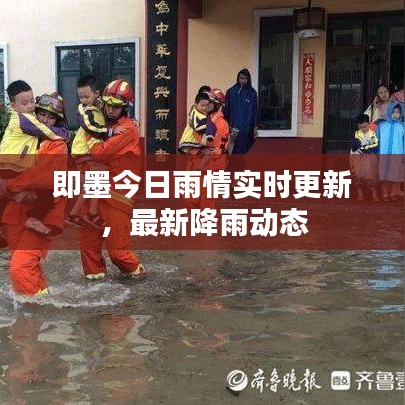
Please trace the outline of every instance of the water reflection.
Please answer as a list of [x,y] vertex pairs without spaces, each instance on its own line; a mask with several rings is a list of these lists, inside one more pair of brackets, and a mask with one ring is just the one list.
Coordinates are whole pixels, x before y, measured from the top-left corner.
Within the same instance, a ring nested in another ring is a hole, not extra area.
[[41,322],[31,318],[19,318],[9,327],[1,328],[2,350],[0,360],[4,373],[0,380],[2,384],[0,388],[1,398],[8,403],[16,403],[21,404],[37,402],[41,403],[54,403],[59,398],[58,391],[68,382],[68,364],[58,358],[58,351],[63,351],[64,347],[53,343],[40,341],[38,338],[40,333]]
[[378,308],[376,312],[381,313],[393,313],[404,312],[404,305],[384,305],[379,308]]
[[390,289],[399,287],[403,285],[403,281],[401,279],[393,278],[386,278],[388,279],[372,280],[368,280],[368,282],[371,288],[380,291],[382,291]]
[[[0,399],[6,403],[132,403],[161,403],[171,405],[201,403],[201,391],[207,403],[233,404],[235,399],[221,387],[225,372],[239,367],[257,371],[257,367],[304,370],[307,366],[318,370],[325,386],[329,385],[328,370],[332,367],[372,369],[376,363],[380,369],[391,370],[403,368],[399,353],[403,347],[403,252],[376,252],[211,252],[197,255],[193,252],[162,252],[144,253],[152,276],[142,283],[125,280],[112,268],[106,281],[99,283],[85,283],[78,268],[71,265],[78,258],[67,255],[51,256],[47,269],[49,278],[54,288],[49,299],[34,305],[20,302],[13,306],[6,272],[0,272]],[[297,395],[283,397],[284,403],[309,402],[319,405],[331,402],[327,396],[315,399]],[[344,402],[351,405],[363,404],[356,392]],[[257,403],[257,396],[245,394],[246,403]]]
[[[0,380],[0,394],[2,399],[8,398],[17,401],[14,403],[33,403],[38,399],[39,403],[54,403],[58,400],[64,401],[77,400],[94,400],[94,395],[104,398],[112,397],[116,399],[129,400],[145,391],[149,383],[153,381],[153,375],[149,372],[145,359],[148,354],[159,349],[153,342],[141,336],[141,329],[152,319],[148,315],[124,315],[108,314],[80,319],[79,323],[66,320],[56,321],[41,321],[26,317],[19,318],[10,325],[3,322],[0,330],[1,342],[0,362],[2,369]],[[95,392],[83,392],[83,386],[94,387]]]

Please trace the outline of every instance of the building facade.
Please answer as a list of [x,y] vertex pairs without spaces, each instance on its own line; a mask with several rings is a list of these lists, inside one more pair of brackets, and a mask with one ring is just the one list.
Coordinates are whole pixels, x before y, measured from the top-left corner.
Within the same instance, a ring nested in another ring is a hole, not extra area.
[[[390,0],[383,2],[376,0],[318,0],[311,2],[315,6],[325,7],[327,14],[327,29],[321,37],[313,39],[299,39],[293,31],[292,13],[293,7],[307,7],[307,0],[252,0],[248,1],[228,0],[221,1],[203,0],[201,18],[190,20],[188,36],[188,104],[192,102],[193,94],[200,84],[207,83],[226,89],[235,82],[237,72],[246,66],[252,73],[253,83],[259,94],[259,140],[253,150],[272,152],[291,151],[302,152],[321,151],[330,152],[347,151],[357,115],[374,99],[376,85],[386,82],[393,89],[402,89],[404,84],[404,2],[400,0]],[[305,95],[312,82],[313,86],[309,109]],[[308,75],[307,65],[312,73]]]
[[34,0],[17,0],[12,2],[2,2],[2,8],[0,30],[0,62],[4,63],[3,72],[0,71],[0,82],[6,85],[13,80],[22,79],[30,83],[36,95],[57,90],[64,96],[67,105],[69,125],[75,127],[74,109],[77,104],[76,89],[76,81],[80,75],[92,72],[98,76],[101,86],[116,77],[122,77],[130,81],[136,89],[137,101],[135,107],[135,114],[142,118],[145,98],[141,82],[146,73],[145,64],[142,60],[145,32],[145,13],[144,0],[44,0],[39,3]]
[[[404,0],[314,0],[312,5],[326,8],[327,14],[327,29],[319,38],[300,40],[293,27],[293,9],[307,6],[307,0],[167,0],[44,0],[39,3],[33,0],[17,0],[2,5],[2,18],[6,22],[0,25],[0,92],[11,80],[24,79],[31,83],[36,94],[58,90],[67,102],[69,124],[74,127],[74,111],[77,100],[75,88],[77,79],[81,74],[92,73],[97,74],[101,86],[115,77],[125,78],[135,86],[137,99],[133,113],[139,118],[148,153],[173,153],[195,93],[201,85],[208,84],[225,90],[235,83],[237,71],[246,67],[251,71],[254,86],[259,93],[259,138],[251,152],[346,152],[356,117],[373,99],[376,85],[386,82],[393,89],[404,87]],[[157,54],[156,46],[171,45],[171,54]]]

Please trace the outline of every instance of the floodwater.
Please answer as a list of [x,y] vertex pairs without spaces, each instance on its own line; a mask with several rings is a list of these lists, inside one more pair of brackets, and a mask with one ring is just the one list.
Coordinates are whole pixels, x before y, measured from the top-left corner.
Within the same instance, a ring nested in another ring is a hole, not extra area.
[[[22,301],[11,292],[7,274],[7,252],[2,252],[0,283],[0,404],[165,404],[170,405],[215,404],[288,404],[344,405],[404,404],[399,372],[404,370],[404,252],[263,252],[141,252],[142,259],[150,272],[149,277],[141,281],[126,280],[111,266],[107,281],[88,283],[81,277],[78,252],[52,252],[45,266],[52,294],[36,303]],[[248,377],[249,385],[238,396],[226,389],[225,378],[234,369],[242,370]],[[333,370],[350,371],[352,380],[349,391],[331,390],[331,374]],[[358,371],[373,372],[370,385],[363,382],[358,390]],[[259,379],[252,381],[261,368],[264,379],[261,393]],[[313,377],[311,385],[305,385],[305,370]],[[295,384],[291,378],[293,368],[296,376]]]

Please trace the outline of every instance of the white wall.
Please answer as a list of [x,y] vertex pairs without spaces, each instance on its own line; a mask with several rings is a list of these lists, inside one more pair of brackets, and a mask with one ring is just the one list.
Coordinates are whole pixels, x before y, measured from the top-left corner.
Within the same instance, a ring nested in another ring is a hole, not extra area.
[[[145,27],[145,0],[2,0],[1,5],[0,22],[0,42],[8,43],[8,76],[9,82],[18,79],[23,79],[30,83],[33,88],[35,95],[56,90],[55,75],[53,71],[53,46],[54,42],[92,40],[102,40],[141,37],[140,45],[141,61],[140,66],[141,100],[144,100],[144,86],[145,70],[143,61],[145,43],[144,39]],[[141,118],[144,117],[144,109],[141,107]]]

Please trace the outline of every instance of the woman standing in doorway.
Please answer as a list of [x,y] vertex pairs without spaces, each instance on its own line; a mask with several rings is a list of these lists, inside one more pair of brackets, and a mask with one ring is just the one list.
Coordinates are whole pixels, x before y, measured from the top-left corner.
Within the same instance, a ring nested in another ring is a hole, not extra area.
[[385,119],[387,112],[387,108],[390,102],[390,93],[387,85],[381,83],[377,88],[375,98],[373,102],[366,110],[364,114],[368,115],[370,119],[370,123],[375,124],[375,129],[379,122],[381,120]]

